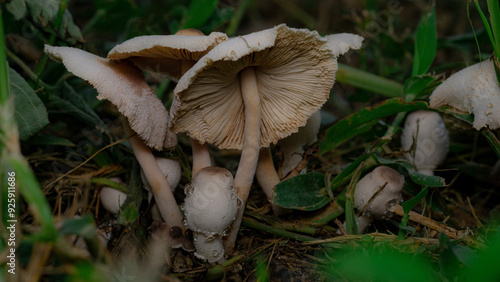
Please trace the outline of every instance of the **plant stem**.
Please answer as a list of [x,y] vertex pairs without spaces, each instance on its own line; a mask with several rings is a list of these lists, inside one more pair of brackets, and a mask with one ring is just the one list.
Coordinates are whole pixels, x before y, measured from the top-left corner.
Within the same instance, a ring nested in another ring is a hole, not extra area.
[[244,0],[242,1],[241,1],[233,16],[230,21],[225,33],[229,36],[233,36],[235,33],[247,9],[252,1],[250,0]]
[[487,0],[488,9],[490,14],[490,19],[492,32],[496,47],[494,51],[497,58],[500,58],[500,8],[499,1],[497,0]]
[[397,82],[374,74],[361,70],[355,68],[347,65],[339,64],[339,68],[336,74],[336,81],[354,86],[354,87],[366,90],[380,94],[386,97],[403,97],[403,85]]
[[261,223],[252,219],[247,218],[243,218],[242,222],[244,225],[254,229],[266,232],[274,235],[283,237],[296,240],[308,242],[306,241],[312,241],[317,240],[316,238],[291,232],[280,229],[275,228],[271,226],[264,224]]

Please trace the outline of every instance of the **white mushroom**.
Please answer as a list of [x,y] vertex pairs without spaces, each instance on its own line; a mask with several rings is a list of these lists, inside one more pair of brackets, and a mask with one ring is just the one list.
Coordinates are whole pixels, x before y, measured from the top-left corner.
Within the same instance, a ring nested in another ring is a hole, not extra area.
[[212,167],[207,167],[198,171],[193,178],[191,184],[186,185],[185,190],[186,197],[184,205],[184,213],[187,225],[192,231],[204,233],[208,235],[212,235],[217,234],[222,235],[233,220],[237,207],[237,192],[234,186],[234,182],[232,174],[224,168]]
[[474,119],[473,126],[477,131],[486,126],[493,130],[500,127],[500,87],[497,78],[493,61],[490,59],[468,67],[454,74],[447,79],[435,89],[430,97],[430,103],[431,107],[437,107],[445,105],[451,106],[461,111],[474,114]]
[[[297,131],[307,120],[328,99],[337,68],[336,59],[337,54],[332,51],[327,39],[322,38],[314,31],[289,28],[283,24],[270,29],[230,39],[216,46],[187,72],[179,81],[176,87],[174,101],[171,108],[171,127],[173,132],[187,132],[189,136],[203,143],[207,142],[215,145],[222,149],[242,149],[239,167],[235,177],[235,185],[238,190],[238,196],[246,203],[255,172],[260,148],[265,147]],[[232,226],[232,234],[225,244],[231,252],[243,214],[241,210]]]
[[358,233],[363,233],[370,223],[375,219],[380,219],[385,220],[393,216],[395,208],[399,205],[402,199],[402,191],[404,183],[404,177],[393,169],[385,166],[379,166],[362,178],[357,184],[354,194],[354,206],[358,211],[359,215],[356,218]]
[[208,261],[210,263],[218,262],[222,262],[225,252],[222,238],[218,235],[212,235],[208,236],[204,233],[194,232],[193,235],[193,240],[194,246],[196,250],[194,254],[197,258]]
[[304,146],[312,144],[317,141],[317,134],[318,134],[321,122],[321,118],[320,111],[315,112],[308,120],[306,125],[299,128],[298,132],[291,135],[279,141],[277,145],[280,147],[283,152],[283,156],[282,177],[286,176],[290,172],[297,166],[302,159],[302,155],[301,155],[304,151]]
[[404,157],[412,163],[419,172],[425,175],[433,175],[436,167],[444,161],[449,149],[449,135],[443,120],[438,113],[430,111],[416,111],[409,114],[406,118],[405,124],[401,138],[401,142],[402,150],[405,151]]
[[[158,166],[151,151],[148,146],[161,150],[165,145],[170,143],[173,135],[168,131],[167,126],[169,117],[167,111],[152,89],[145,82],[142,72],[131,63],[127,61],[118,62],[109,60],[75,48],[65,47],[53,47],[46,45],[45,52],[53,59],[64,64],[69,71],[87,81],[95,87],[99,94],[98,99],[106,99],[113,103],[128,120],[123,120],[123,126],[135,155],[149,182],[162,216],[169,228],[177,227],[184,228],[182,224],[182,216],[169,185]],[[171,246],[180,246],[181,241]]]
[[194,176],[192,182],[185,187],[185,192],[186,196],[184,206],[185,223],[194,233],[194,243],[198,257],[212,262],[220,260],[224,254],[224,249],[222,246],[222,236],[225,236],[231,223],[235,218],[238,207],[238,202],[237,193],[232,174],[224,168],[210,167],[206,167],[199,170]]
[[[127,197],[127,193],[121,191],[110,187],[104,187],[100,188],[100,201],[103,207],[109,212],[116,215],[120,210],[120,208],[125,201]],[[123,183],[119,177],[113,177],[109,179],[118,183]]]

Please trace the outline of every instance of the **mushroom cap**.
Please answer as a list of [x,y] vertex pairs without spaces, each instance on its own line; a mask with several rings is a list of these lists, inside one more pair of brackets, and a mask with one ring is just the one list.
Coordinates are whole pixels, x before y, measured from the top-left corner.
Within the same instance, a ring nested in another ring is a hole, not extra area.
[[242,149],[244,128],[244,106],[241,94],[239,73],[246,67],[254,67],[262,109],[261,130],[261,147],[266,147],[297,131],[300,126],[304,126],[308,118],[322,106],[328,98],[335,79],[337,67],[336,57],[326,39],[320,37],[316,31],[290,28],[283,24],[270,29],[230,39],[216,46],[193,66],[179,81],[174,91],[175,95],[171,110],[171,128],[174,133],[184,132],[203,143],[207,142],[215,145],[222,149]]
[[337,56],[343,55],[344,54],[351,49],[355,49],[356,50],[361,48],[363,40],[363,37],[355,34],[347,33],[340,33],[338,34],[333,34],[325,36],[333,53]]
[[438,113],[430,111],[416,111],[409,114],[406,118],[405,124],[401,138],[401,144],[403,151],[407,152],[412,149],[411,153],[405,153],[404,157],[415,165],[416,169],[420,172],[427,175],[433,175],[433,170],[444,161],[448,152],[450,140],[444,121]]
[[392,216],[394,209],[402,200],[401,192],[404,184],[404,177],[395,170],[386,166],[379,166],[362,178],[357,184],[354,195],[354,207],[359,210],[363,210],[363,215],[367,215],[382,219]]
[[168,126],[169,115],[163,104],[145,81],[142,72],[131,63],[127,61],[117,62],[102,58],[82,50],[70,47],[56,47],[45,45],[45,52],[54,60],[64,64],[68,71],[88,82],[98,91],[97,99],[104,99],[108,100],[115,105],[122,114],[128,119],[130,126],[148,146],[158,150],[162,150],[167,140]]
[[226,229],[234,219],[237,211],[238,201],[236,188],[234,186],[234,181],[233,177],[229,171],[223,168],[213,167],[205,167],[197,172],[194,176],[191,184],[186,186],[185,190],[186,196],[184,206],[184,210],[187,226],[195,232],[203,233],[209,236],[217,234],[222,235]]
[[[169,185],[172,190],[175,190],[179,183],[182,175],[182,168],[180,163],[178,160],[155,156],[155,160],[163,174],[167,179]],[[141,179],[144,185],[145,189],[151,192],[151,189],[143,172],[141,168]]]
[[157,35],[139,36],[128,40],[114,47],[108,54],[108,58],[114,60],[121,60],[126,59],[131,61],[143,70],[155,72],[166,75],[174,79],[178,79],[182,75],[181,70],[181,64],[183,60],[197,61],[209,51],[221,42],[227,40],[227,35],[219,32],[213,32],[207,36],[202,33],[197,34],[194,30],[184,30],[175,35]]
[[[121,206],[125,201],[127,197],[127,193],[121,191],[110,187],[102,187],[100,190],[100,201],[103,207],[109,212],[113,214],[118,214]],[[113,177],[109,179],[118,183],[123,183],[119,177]]]
[[474,114],[474,119],[473,126],[477,131],[483,127],[488,126],[492,130],[500,127],[500,87],[496,75],[494,64],[492,60],[487,60],[468,67],[454,74],[447,79],[435,89],[430,97],[430,103],[431,107],[437,107],[445,105],[451,106],[461,111]]
[[193,235],[193,240],[194,246],[196,250],[194,254],[197,258],[208,261],[209,263],[213,263],[221,260],[224,256],[225,252],[222,239],[219,235],[214,235],[208,236],[202,233],[194,232]]

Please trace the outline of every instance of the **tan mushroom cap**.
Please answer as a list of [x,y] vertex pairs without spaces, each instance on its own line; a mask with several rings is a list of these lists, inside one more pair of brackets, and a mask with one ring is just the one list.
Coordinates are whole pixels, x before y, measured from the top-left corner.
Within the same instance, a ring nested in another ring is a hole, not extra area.
[[218,45],[189,70],[179,81],[175,90],[175,95],[171,110],[171,128],[174,133],[185,132],[202,143],[207,142],[215,145],[222,149],[242,149],[243,145],[244,122],[245,110],[241,94],[239,72],[249,66],[254,68],[262,109],[261,132],[261,146],[266,147],[297,131],[299,127],[305,125],[309,116],[318,110],[327,100],[334,82],[337,65],[336,59],[326,39],[322,38],[314,31],[290,28],[283,24],[270,29],[230,39]]
[[500,127],[500,87],[496,75],[494,64],[492,60],[487,60],[468,67],[454,74],[447,79],[439,86],[435,89],[430,97],[430,103],[431,107],[437,107],[445,105],[451,106],[461,111],[474,114],[474,118],[473,127],[478,130],[486,126],[493,130]]
[[221,42],[227,40],[227,35],[219,32],[213,32],[207,36],[200,32],[197,34],[195,30],[190,29],[182,31],[175,35],[157,35],[141,36],[130,39],[114,47],[108,54],[108,58],[112,60],[118,60],[127,59],[133,62],[141,69],[167,75],[172,78],[177,79],[182,75],[181,70],[181,64],[183,60],[197,61],[209,51]]
[[160,150],[169,142],[173,135],[168,133],[167,127],[169,116],[167,111],[154,92],[144,80],[144,77],[141,71],[131,63],[126,61],[120,62],[110,61],[79,49],[68,47],[56,47],[45,45],[45,51],[54,61],[62,62],[67,69],[75,75],[83,79],[96,88],[99,94],[96,98],[108,100],[115,105],[118,109],[128,120],[131,127],[148,146]]

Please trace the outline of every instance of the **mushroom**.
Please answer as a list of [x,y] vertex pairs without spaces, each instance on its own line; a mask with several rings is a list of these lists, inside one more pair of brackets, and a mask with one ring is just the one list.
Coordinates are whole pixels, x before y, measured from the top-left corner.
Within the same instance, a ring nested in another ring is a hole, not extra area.
[[306,125],[299,128],[298,132],[291,135],[279,141],[277,145],[280,147],[283,152],[282,179],[284,177],[296,167],[302,159],[302,155],[301,155],[304,151],[304,146],[312,144],[317,141],[317,134],[318,134],[321,122],[321,118],[320,111],[315,112],[308,120]]
[[237,192],[234,186],[234,180],[232,174],[227,170],[223,168],[213,167],[206,167],[199,170],[194,176],[191,184],[186,185],[185,190],[186,198],[183,206],[186,226],[193,231],[194,240],[194,244],[196,251],[195,255],[210,262],[220,261],[224,254],[222,239],[226,234],[231,223],[235,218],[238,207],[238,203]]
[[[319,109],[308,120],[306,125],[299,128],[297,132],[279,141],[278,144],[284,152],[284,160],[281,173],[282,178],[295,168],[302,159],[300,153],[303,153],[303,146],[316,142],[321,120]],[[267,197],[271,197],[274,186],[280,182],[280,177],[277,173],[272,162],[272,156],[269,148],[265,148],[261,150],[256,172],[256,177],[260,185]],[[357,35],[348,33],[342,33],[340,34],[334,34],[326,36],[328,46],[335,57],[341,56],[351,49],[360,50],[363,38]],[[272,204],[273,214],[278,215],[286,213],[286,210],[276,205]],[[337,61],[334,60],[335,68],[337,68]]]
[[449,149],[449,135],[443,120],[438,113],[430,111],[416,111],[409,114],[406,118],[405,124],[401,138],[401,142],[402,150],[405,151],[404,157],[414,165],[418,172],[427,175],[434,175],[434,169],[445,160],[447,154]]
[[488,126],[492,130],[500,128],[500,110],[496,109],[500,107],[500,88],[493,60],[491,59],[470,66],[454,74],[447,79],[435,89],[430,97],[430,103],[431,107],[437,107],[445,105],[451,106],[461,111],[474,114],[474,119],[473,126],[477,131],[483,127]]
[[[328,99],[337,68],[336,57],[326,39],[322,38],[314,31],[290,28],[282,24],[270,29],[230,39],[216,46],[193,66],[178,82],[171,110],[171,128],[174,133],[184,132],[201,143],[211,143],[222,149],[235,149],[242,150],[239,166],[235,178],[235,185],[238,190],[238,196],[246,203],[255,172],[260,148],[265,147],[297,131],[307,120]],[[242,208],[232,226],[232,234],[225,244],[231,251],[234,244],[243,213]]]
[[[252,184],[260,148],[267,147],[297,130],[298,127],[304,125],[308,117],[318,109],[327,99],[333,82],[336,68],[334,57],[325,40],[321,39],[317,33],[302,29],[293,29],[280,24],[274,28],[230,39],[216,46],[187,72],[179,81],[174,91],[175,95],[171,110],[171,127],[173,132],[187,132],[189,136],[203,143],[211,143],[222,149],[237,149],[242,150],[240,162],[235,179],[239,197],[245,202]],[[242,210],[233,225],[233,234],[238,231],[242,214]],[[230,246],[234,244],[235,234],[228,241]]]
[[[120,210],[120,208],[125,201],[127,197],[127,193],[110,187],[105,186],[100,189],[99,193],[100,197],[100,201],[103,207],[109,212],[116,215]],[[119,183],[123,183],[119,177],[111,177],[109,180]]]
[[395,210],[402,200],[402,191],[404,183],[404,177],[392,168],[385,166],[379,166],[365,176],[357,183],[354,194],[354,207],[358,210],[359,214],[356,218],[358,233],[363,233],[368,226],[373,220],[378,219],[385,220],[393,216]]
[[[108,54],[108,59],[119,60],[126,59],[132,61],[141,69],[166,75],[176,81],[201,58],[218,44],[228,39],[226,34],[218,32],[213,32],[206,37],[201,31],[194,29],[185,29],[180,31],[173,35],[159,35],[139,36],[126,41],[114,47]],[[209,151],[208,144],[191,139],[193,154],[193,163],[192,172],[193,176],[200,169],[211,165],[211,161]]]
[[[106,99],[113,103],[128,120],[123,120],[124,128],[135,155],[150,184],[162,217],[170,228],[185,228],[182,224],[182,216],[169,185],[158,166],[151,151],[148,146],[160,150],[174,138],[172,133],[168,131],[167,127],[169,116],[165,107],[145,81],[141,71],[128,61],[112,61],[75,48],[67,47],[54,47],[46,45],[45,52],[53,59],[64,64],[69,71],[87,81],[98,90],[98,99]],[[171,244],[175,247],[181,244]]]

